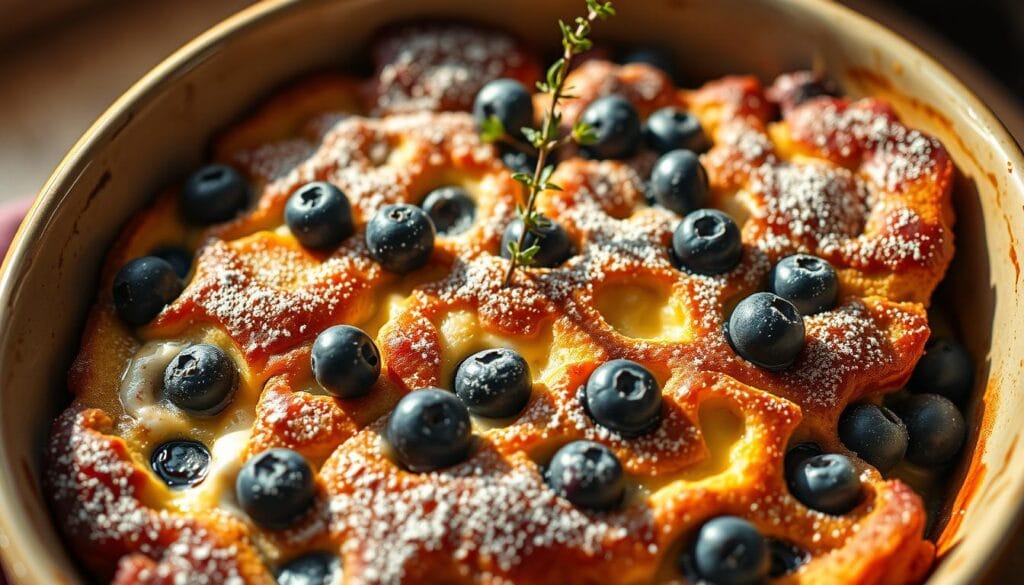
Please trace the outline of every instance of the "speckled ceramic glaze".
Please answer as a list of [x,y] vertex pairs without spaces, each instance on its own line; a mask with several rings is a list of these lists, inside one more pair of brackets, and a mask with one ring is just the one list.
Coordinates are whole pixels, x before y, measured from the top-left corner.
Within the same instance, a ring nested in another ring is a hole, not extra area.
[[[64,381],[94,290],[101,258],[122,224],[165,184],[204,160],[209,138],[276,87],[304,73],[343,65],[364,46],[373,30],[388,22],[426,17],[466,19],[505,26],[543,47],[556,41],[554,19],[576,12],[582,0],[513,0],[497,3],[468,0],[317,0],[265,2],[216,27],[168,59],[123,96],[78,143],[54,173],[22,227],[0,275],[0,497],[0,554],[9,577],[23,583],[76,583],[82,579],[60,541],[39,486],[41,447],[54,415],[69,402]],[[928,131],[943,141],[959,168],[956,193],[958,254],[935,302],[937,312],[967,344],[978,363],[978,389],[968,417],[973,422],[970,446],[958,470],[938,534],[939,558],[931,583],[972,583],[985,571],[1019,516],[1024,486],[1024,450],[1016,449],[1024,422],[1020,379],[1024,358],[1024,311],[1016,236],[1024,225],[1024,156],[992,114],[939,64],[888,31],[834,4],[812,0],[633,0],[599,31],[614,42],[652,43],[673,49],[685,70],[698,80],[730,73],[754,73],[766,78],[801,66],[819,69],[854,96],[870,94],[888,98],[908,124]]]

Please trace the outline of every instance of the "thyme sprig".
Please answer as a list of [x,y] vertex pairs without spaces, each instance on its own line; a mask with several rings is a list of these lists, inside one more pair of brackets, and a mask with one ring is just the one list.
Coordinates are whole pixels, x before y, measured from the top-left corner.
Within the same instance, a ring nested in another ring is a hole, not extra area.
[[[502,286],[509,285],[518,266],[531,266],[540,248],[539,242],[525,248],[527,233],[550,226],[549,220],[535,210],[537,196],[544,191],[562,191],[561,187],[550,181],[555,166],[547,163],[552,152],[571,142],[583,145],[592,144],[597,139],[594,130],[582,122],[576,122],[568,135],[559,135],[562,119],[559,107],[560,100],[575,98],[564,84],[574,57],[590,49],[593,42],[588,38],[594,22],[606,19],[616,13],[611,1],[586,0],[587,16],[575,18],[573,26],[559,19],[562,37],[563,55],[548,67],[544,80],[537,83],[537,90],[550,95],[550,103],[544,114],[540,128],[521,128],[524,139],[536,152],[537,160],[533,174],[518,172],[513,174],[513,179],[524,185],[528,192],[526,204],[517,206],[517,212],[523,224],[518,240],[509,243],[510,261]],[[502,141],[521,148],[523,142],[510,135],[497,117],[492,116],[481,125],[481,137],[488,142]]]

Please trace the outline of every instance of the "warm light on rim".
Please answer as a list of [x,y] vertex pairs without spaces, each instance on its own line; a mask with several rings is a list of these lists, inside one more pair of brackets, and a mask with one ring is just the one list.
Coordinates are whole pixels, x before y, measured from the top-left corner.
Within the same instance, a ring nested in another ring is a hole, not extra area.
[[[267,0],[240,12],[214,27],[167,58],[128,90],[97,120],[68,153],[48,180],[15,236],[0,272],[0,306],[10,307],[33,254],[33,245],[46,234],[55,211],[64,201],[99,150],[116,137],[119,129],[130,123],[133,111],[176,82],[194,66],[212,57],[219,47],[241,32],[258,26],[291,10],[311,4],[298,0]],[[973,93],[936,61],[891,31],[842,6],[822,0],[775,0],[780,10],[815,14],[822,20],[842,21],[851,38],[873,46],[890,46],[920,62],[923,76],[955,98],[975,134],[1016,169],[1024,169],[1024,156],[1002,124]],[[48,558],[35,552],[43,549],[26,506],[16,496],[15,484],[24,472],[15,466],[20,463],[0,455],[0,548],[6,567],[15,581],[46,582],[54,572]],[[987,520],[983,529],[972,533],[971,538],[982,542],[993,557],[1005,542],[1007,533],[1020,517],[1024,506],[1023,502],[1011,513]],[[960,575],[979,575],[991,558],[976,556],[964,560]],[[0,347],[13,336],[10,311],[0,314]],[[1018,170],[1006,178],[1024,194],[1024,184]],[[1024,489],[1023,475],[1005,489]],[[388,0],[338,0],[350,3],[383,3]]]

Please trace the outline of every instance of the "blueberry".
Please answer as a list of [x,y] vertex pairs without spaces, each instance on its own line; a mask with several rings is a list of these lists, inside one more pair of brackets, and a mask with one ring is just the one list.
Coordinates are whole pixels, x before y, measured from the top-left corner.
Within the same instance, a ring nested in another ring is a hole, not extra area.
[[317,382],[330,393],[339,398],[356,398],[368,394],[379,377],[381,369],[381,357],[378,349],[373,340],[359,328],[347,325],[340,325],[327,328],[316,338],[311,353],[311,367]]
[[805,331],[802,317],[792,303],[772,293],[760,292],[746,297],[737,304],[729,319],[726,333],[729,343],[739,356],[767,370],[776,371],[788,368],[794,361],[803,348]]
[[472,445],[472,432],[469,413],[465,405],[452,393],[436,388],[426,388],[411,392],[400,400],[388,418],[385,431],[387,439],[401,464],[413,471],[419,472],[435,470],[453,465],[466,459]]
[[535,171],[537,163],[537,159],[535,155],[527,153],[513,146],[505,144],[498,144],[499,156],[506,167],[514,172],[519,172],[526,173],[532,176]]
[[655,203],[681,215],[685,215],[706,204],[709,196],[709,188],[707,175],[696,154],[688,150],[674,150],[661,156],[656,162],[652,171],[650,181],[650,195]]
[[635,437],[649,432],[659,425],[662,411],[662,396],[660,387],[652,374],[642,365],[626,359],[615,359],[600,365],[592,373],[585,384],[583,398],[585,408],[596,423],[627,437]]
[[278,530],[287,528],[297,523],[308,513],[314,503],[316,490],[314,480],[314,473],[307,461],[296,451],[285,448],[274,448],[255,455],[243,465],[236,479],[236,498],[240,506],[255,523],[265,528]]
[[469,230],[475,220],[475,203],[465,189],[453,186],[435,189],[426,196],[421,206],[433,222],[438,233],[448,236],[458,235]]
[[221,348],[208,344],[194,344],[180,351],[167,366],[164,372],[164,395],[172,404],[193,415],[215,415],[224,409],[233,398],[238,381],[237,369],[229,356]]
[[285,221],[297,241],[306,248],[321,250],[335,247],[352,234],[354,230],[349,200],[339,188],[328,182],[317,181],[306,184],[293,193],[287,202],[285,209]]
[[[561,225],[552,220],[546,220],[541,226],[528,232],[524,241],[523,250],[527,249],[536,244],[540,249],[533,258],[535,267],[554,267],[560,265],[576,253],[575,248],[567,233]],[[517,218],[508,224],[502,238],[501,247],[501,256],[507,259],[512,256],[508,245],[518,241],[523,229],[523,223],[521,219]]]
[[420,208],[407,204],[386,205],[380,209],[367,224],[366,233],[366,241],[371,257],[383,266],[387,271],[403,274],[411,272],[425,265],[434,251],[435,229],[428,215]]
[[858,505],[862,498],[861,484],[852,462],[848,457],[838,454],[824,454],[809,458],[796,466],[792,474],[787,478],[790,491],[794,497],[808,507],[815,510],[834,515],[846,514]]
[[810,556],[808,552],[791,543],[772,538],[768,540],[770,563],[769,578],[777,578],[795,571],[810,560]]
[[532,381],[527,361],[513,349],[500,348],[480,351],[465,359],[458,367],[454,383],[455,392],[473,414],[489,418],[503,418],[513,416],[521,412],[529,400],[532,390]]
[[153,256],[146,256],[129,261],[123,266],[114,278],[112,291],[115,308],[121,319],[131,326],[141,326],[147,324],[161,312],[165,306],[178,297],[182,290],[182,283],[171,264],[164,260]]
[[162,259],[170,264],[174,270],[175,274],[181,279],[185,279],[190,272],[193,259],[193,254],[188,250],[178,246],[166,245],[153,249],[149,255]]
[[341,581],[341,577],[343,573],[340,559],[335,555],[323,552],[315,552],[293,559],[279,569],[275,576],[277,585],[332,585]]
[[673,56],[664,50],[656,47],[642,47],[631,50],[620,57],[620,62],[624,64],[639,63],[650,65],[659,69],[671,76],[674,75],[676,68],[675,60]]
[[784,465],[786,476],[789,477],[795,472],[797,466],[812,457],[823,454],[823,450],[818,444],[811,442],[803,442],[791,447],[785,456]]
[[647,119],[644,131],[646,144],[651,148],[660,153],[665,153],[679,149],[701,152],[707,149],[709,145],[700,121],[692,114],[674,107],[666,107],[655,111]]
[[582,440],[568,443],[556,452],[545,473],[545,478],[548,484],[554,491],[577,507],[596,510],[605,510],[617,507],[621,503],[625,490],[625,478],[622,466],[615,454],[607,447],[598,443]]
[[743,585],[760,583],[769,575],[771,560],[768,543],[754,525],[742,518],[735,516],[719,516],[704,523],[699,530],[693,544],[693,566],[700,577],[717,585]]
[[489,82],[481,88],[474,101],[473,112],[478,125],[492,117],[496,117],[502,124],[507,133],[514,136],[520,135],[522,127],[533,127],[533,105],[531,92],[521,83],[512,79],[498,79]]
[[839,436],[844,445],[865,461],[875,467],[882,473],[886,473],[902,460],[907,449],[908,441],[908,432],[906,426],[893,412],[886,408],[865,403],[849,406],[841,415],[838,425]]
[[796,254],[784,258],[775,265],[769,276],[769,290],[793,303],[803,315],[811,315],[835,308],[839,294],[839,284],[837,272],[829,262],[821,258],[805,254]]
[[963,346],[951,338],[931,338],[926,346],[924,355],[919,360],[908,383],[908,388],[914,393],[933,393],[947,398],[955,403],[962,404],[972,390],[974,379],[974,369],[971,357]]
[[739,230],[734,221],[725,213],[712,209],[700,209],[687,214],[674,231],[672,241],[672,250],[679,265],[699,274],[714,275],[728,272],[737,266],[742,258],[743,248]]
[[934,394],[916,394],[899,403],[896,410],[906,426],[909,437],[906,459],[917,465],[930,467],[942,465],[951,462],[960,452],[964,444],[966,436],[966,424],[961,413],[953,403],[944,397]]
[[173,440],[161,444],[152,452],[150,461],[152,470],[169,486],[173,488],[189,487],[201,483],[207,475],[211,457],[207,448],[201,443],[189,440]]
[[583,152],[593,159],[622,159],[633,155],[639,145],[641,137],[641,121],[635,108],[627,99],[617,95],[608,95],[595,100],[583,111],[580,120],[592,128],[596,136],[596,142],[582,147]]
[[205,225],[226,221],[233,218],[247,205],[248,189],[246,181],[236,169],[222,164],[210,164],[200,169],[187,178],[182,188],[180,204],[183,216],[190,223]]

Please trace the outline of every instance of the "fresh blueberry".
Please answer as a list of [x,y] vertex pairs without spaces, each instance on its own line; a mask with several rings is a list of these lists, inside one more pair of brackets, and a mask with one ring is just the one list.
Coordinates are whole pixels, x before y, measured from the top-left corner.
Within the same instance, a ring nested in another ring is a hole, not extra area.
[[385,431],[388,442],[403,465],[413,471],[419,472],[430,471],[450,466],[466,459],[472,445],[472,432],[469,413],[462,401],[452,393],[436,388],[426,388],[411,392],[402,398],[389,416]]
[[803,442],[791,447],[785,456],[784,465],[786,476],[789,477],[795,472],[797,466],[812,457],[823,454],[823,450],[818,444],[811,442]]
[[896,410],[906,426],[909,439],[906,457],[910,462],[920,466],[933,467],[951,462],[960,452],[964,444],[967,430],[963,415],[950,400],[935,394],[914,394],[898,404]]
[[521,412],[529,400],[532,390],[532,381],[527,361],[513,349],[500,348],[480,351],[466,358],[458,367],[454,383],[455,392],[473,414],[488,418],[504,418],[513,416]]
[[421,206],[433,222],[438,233],[448,236],[458,235],[467,231],[473,224],[475,217],[475,203],[465,189],[453,186],[436,189],[427,195]]
[[349,200],[339,188],[328,182],[317,181],[306,184],[291,195],[285,207],[285,221],[295,238],[303,247],[321,250],[335,247],[352,234],[354,230]]
[[795,571],[810,560],[810,556],[808,552],[791,543],[772,538],[768,540],[770,563],[769,577],[774,579]]
[[662,412],[662,396],[660,387],[652,374],[642,365],[626,359],[615,359],[602,364],[593,371],[585,384],[583,398],[585,408],[596,423],[626,437],[635,437],[649,432],[658,426]]
[[297,523],[308,513],[314,503],[316,490],[313,471],[307,461],[296,451],[285,448],[274,448],[255,455],[243,465],[236,479],[236,498],[240,506],[255,523],[263,527],[276,530],[285,529]]
[[805,254],[796,254],[781,259],[773,268],[769,277],[769,290],[793,303],[803,315],[811,315],[835,308],[839,294],[839,284],[837,272],[829,262],[821,258]]
[[166,245],[153,249],[150,253],[150,255],[164,260],[170,264],[174,270],[175,274],[181,279],[185,279],[190,271],[193,258],[193,254],[182,247],[170,245]]
[[902,460],[908,445],[908,431],[903,422],[889,409],[871,404],[863,403],[850,406],[841,415],[838,425],[839,436],[844,445],[865,461],[875,467],[882,473],[886,473]]
[[699,576],[711,583],[718,585],[744,585],[761,583],[768,576],[771,565],[771,558],[768,543],[755,526],[745,519],[735,516],[719,516],[704,523],[699,530],[693,544],[693,565]]
[[236,367],[229,356],[217,346],[206,344],[194,344],[180,351],[167,366],[164,372],[164,395],[172,404],[194,415],[215,415],[224,409],[233,398],[238,381],[238,375]]
[[315,340],[311,354],[311,367],[317,382],[325,389],[338,398],[356,398],[368,394],[379,377],[381,369],[381,357],[378,349],[373,340],[359,328],[347,325],[338,325],[324,330]]
[[795,498],[811,509],[834,515],[846,514],[858,505],[862,498],[862,489],[856,470],[848,457],[838,454],[823,454],[807,459],[795,467],[793,474],[787,478],[790,491]]
[[737,304],[729,319],[726,333],[729,343],[739,356],[767,370],[776,371],[788,368],[794,361],[803,348],[805,331],[802,317],[792,303],[772,293],[760,292],[746,297]]
[[701,152],[707,149],[709,145],[700,121],[692,114],[674,107],[666,107],[655,111],[647,119],[644,131],[646,143],[651,148],[660,153],[665,153],[679,149]]
[[323,552],[317,552],[304,555],[290,561],[279,569],[275,576],[277,585],[331,585],[340,582],[343,572],[340,560],[336,555]]
[[615,454],[607,447],[598,443],[580,440],[566,444],[556,452],[545,473],[546,482],[554,491],[577,507],[604,511],[616,507],[621,503],[625,490],[625,478],[622,466]]
[[962,404],[969,394],[973,386],[974,370],[971,357],[963,346],[952,339],[939,337],[930,339],[926,346],[924,355],[919,360],[908,383],[908,388],[914,393],[933,393],[947,398],[955,403]]
[[661,156],[656,162],[652,171],[650,181],[650,195],[655,203],[681,215],[685,215],[706,204],[709,196],[709,188],[707,175],[696,154],[688,150],[674,150]]
[[[576,253],[575,248],[567,233],[561,225],[552,220],[546,220],[541,226],[528,232],[524,241],[523,250],[527,249],[536,244],[540,250],[533,256],[534,266],[551,268],[560,265]],[[523,223],[521,219],[517,218],[508,224],[502,238],[501,247],[501,256],[507,259],[512,256],[508,245],[518,241],[523,229]]]
[[371,257],[383,266],[387,271],[403,274],[411,272],[425,265],[434,251],[435,228],[428,215],[420,208],[407,204],[385,205],[373,217],[367,225],[366,232],[366,241]]
[[173,440],[161,444],[152,452],[150,461],[152,470],[169,486],[173,488],[188,487],[201,483],[207,475],[211,457],[207,448],[201,443],[189,440]]
[[112,291],[114,304],[121,319],[131,326],[141,326],[147,324],[162,311],[165,306],[175,300],[182,291],[182,283],[171,264],[164,260],[153,256],[146,256],[129,261],[123,266],[114,278]]
[[644,47],[637,48],[626,53],[620,58],[620,62],[624,64],[640,63],[650,65],[661,70],[670,76],[674,75],[676,66],[674,57],[664,50],[656,47]]
[[499,156],[506,167],[514,172],[526,173],[532,175],[534,173],[537,163],[537,159],[535,155],[523,151],[511,145],[505,144],[498,144]]
[[672,248],[676,260],[681,266],[699,274],[714,275],[728,272],[737,266],[742,258],[743,248],[739,230],[734,221],[725,213],[712,209],[699,209],[686,215],[673,233]]
[[489,82],[479,91],[474,101],[473,112],[478,125],[482,125],[487,120],[492,117],[496,117],[502,124],[507,133],[514,136],[520,135],[522,127],[533,127],[533,105],[531,92],[521,83],[512,79],[498,79]]
[[641,138],[641,122],[635,107],[624,97],[617,95],[608,95],[594,100],[582,113],[580,120],[592,128],[596,136],[596,142],[583,147],[583,152],[593,159],[620,159],[629,157],[637,151]]
[[193,173],[184,183],[181,194],[181,210],[184,217],[188,222],[200,225],[206,225],[226,221],[233,218],[248,204],[248,186],[242,175],[234,168],[221,164],[210,164]]

